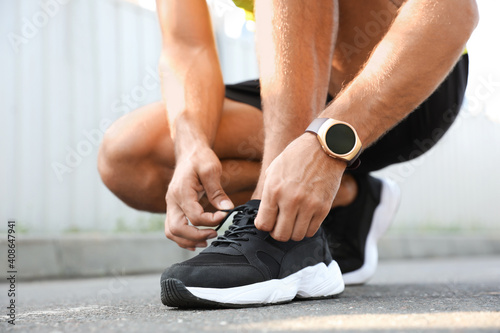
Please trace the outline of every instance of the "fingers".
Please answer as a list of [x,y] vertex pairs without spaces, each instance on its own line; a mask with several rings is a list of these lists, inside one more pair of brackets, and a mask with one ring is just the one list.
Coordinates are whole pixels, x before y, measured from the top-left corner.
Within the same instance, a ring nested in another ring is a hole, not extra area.
[[304,190],[297,190],[288,187],[286,190],[280,190],[280,186],[276,185],[270,186],[266,184],[263,191],[262,198],[257,217],[256,216],[255,225],[259,230],[268,231],[273,238],[279,241],[284,242],[290,240],[299,241],[305,238],[314,236],[329,211],[331,205],[327,204],[310,193],[306,195]]
[[[198,196],[197,192],[192,189],[186,187],[183,192],[179,197],[179,199],[175,198],[172,203],[174,206],[178,206],[191,223],[196,226],[217,226],[225,216],[227,214],[224,212],[214,212],[216,213],[205,212],[198,200]],[[169,200],[167,200],[167,211],[169,207]]]
[[179,206],[167,201],[167,214],[165,222],[165,233],[166,237],[176,242],[181,247],[191,250],[193,250],[197,247],[205,247],[207,239],[217,237],[217,232],[211,229],[199,229],[193,226],[189,225],[186,217]]
[[311,219],[306,232],[305,237],[313,237],[316,233],[325,219],[329,212],[329,209],[324,209],[320,211],[319,211],[313,215],[312,219]]
[[278,241],[285,242],[291,240],[300,241],[306,237],[312,237],[318,230],[327,215],[328,211],[325,214],[325,209],[321,208],[317,210],[311,209],[311,206],[305,204],[303,205],[295,205],[286,209],[282,209],[280,206],[273,229],[269,232],[271,236]]
[[282,242],[290,240],[296,241],[300,241],[306,237],[312,237],[318,230],[325,218],[327,213],[323,207],[316,207],[310,203],[303,203],[302,205],[298,204],[290,206],[285,209],[280,209],[274,228],[270,233],[273,238]]
[[254,223],[257,229],[264,231],[271,232],[274,228],[277,219],[278,213],[278,206],[276,200],[276,196],[269,192],[268,188],[265,185],[262,197],[258,212]]
[[221,178],[222,170],[220,163],[217,164],[208,164],[203,166],[198,172],[201,183],[206,192],[207,197],[210,203],[216,208],[221,210],[225,210],[235,208],[232,202],[223,189],[220,182]]
[[296,218],[297,220],[298,207],[289,205],[288,206],[280,205],[276,222],[273,229],[270,233],[273,238],[279,241],[284,242],[290,240],[293,232],[294,226],[297,223]]
[[316,233],[327,216],[330,212],[331,208],[331,204],[330,202],[327,206],[323,205],[317,209],[314,213],[310,223],[306,234],[305,237],[312,237]]
[[294,225],[293,230],[291,233],[291,240],[298,241],[302,240],[305,237],[312,222],[313,216],[312,212],[308,211],[299,211],[297,215],[295,224]]

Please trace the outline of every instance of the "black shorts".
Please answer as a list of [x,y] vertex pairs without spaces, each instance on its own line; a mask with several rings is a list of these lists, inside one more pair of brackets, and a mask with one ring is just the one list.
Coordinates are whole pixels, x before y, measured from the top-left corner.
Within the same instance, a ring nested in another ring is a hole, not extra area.
[[[431,96],[427,99],[408,116],[362,153],[360,157],[362,162],[359,168],[354,172],[365,173],[378,170],[390,165],[411,160],[425,153],[439,141],[455,120],[462,105],[468,78],[468,55],[464,54],[446,78]],[[253,80],[231,85],[226,85],[226,97],[233,100],[248,104],[261,109],[260,85],[258,80]],[[331,101],[331,96],[328,96],[327,104]]]

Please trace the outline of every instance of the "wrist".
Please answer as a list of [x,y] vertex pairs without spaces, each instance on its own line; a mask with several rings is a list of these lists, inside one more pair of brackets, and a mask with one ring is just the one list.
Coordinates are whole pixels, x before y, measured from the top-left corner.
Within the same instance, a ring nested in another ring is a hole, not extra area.
[[316,136],[314,133],[306,132],[300,137],[303,142],[308,146],[308,151],[310,151],[317,161],[326,166],[329,170],[336,171],[340,173],[343,173],[347,167],[347,162],[340,159],[329,156],[323,149]]
[[204,151],[208,150],[212,151],[212,148],[206,141],[189,138],[183,139],[179,139],[175,144],[175,154],[177,162],[188,160],[194,160],[197,156],[201,155]]
[[208,149],[212,149],[212,141],[206,133],[206,130],[198,122],[190,120],[185,111],[175,119],[174,130],[170,132],[174,142],[176,159],[187,157],[190,158],[195,154],[201,150]]
[[342,161],[346,163],[347,168],[354,169],[358,167],[360,163],[359,159],[358,159],[362,149],[362,144],[354,127],[349,123],[330,118],[315,118],[307,128],[306,132],[313,134],[322,148],[325,154],[332,158]]
[[198,155],[202,152],[206,150],[212,150],[211,146],[203,133],[190,131],[188,132],[179,132],[174,142],[176,160],[179,161],[188,159],[192,159]]

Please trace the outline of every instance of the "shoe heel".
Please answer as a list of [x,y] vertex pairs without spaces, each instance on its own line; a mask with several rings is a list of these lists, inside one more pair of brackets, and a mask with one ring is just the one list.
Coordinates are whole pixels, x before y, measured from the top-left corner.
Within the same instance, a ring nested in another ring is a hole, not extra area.
[[323,263],[318,264],[307,268],[303,270],[303,274],[296,297],[302,299],[329,298],[344,292],[344,283],[340,269],[336,261],[333,261],[327,266]]
[[381,179],[383,185],[382,186],[381,200],[379,205],[375,210],[371,228],[368,234],[365,249],[364,262],[362,267],[355,271],[344,274],[343,277],[346,285],[357,285],[366,283],[375,273],[378,263],[378,251],[377,242],[386,232],[393,220],[399,206],[401,196],[399,186],[393,181],[389,179]]

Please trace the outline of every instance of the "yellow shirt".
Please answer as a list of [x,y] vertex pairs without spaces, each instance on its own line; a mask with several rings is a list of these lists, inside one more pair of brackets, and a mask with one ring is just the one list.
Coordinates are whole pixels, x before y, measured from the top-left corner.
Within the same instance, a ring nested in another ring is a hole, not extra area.
[[246,18],[246,20],[254,21],[254,12],[253,14],[254,8],[254,1],[252,0],[233,0],[233,3],[238,7],[244,10],[245,10]]

